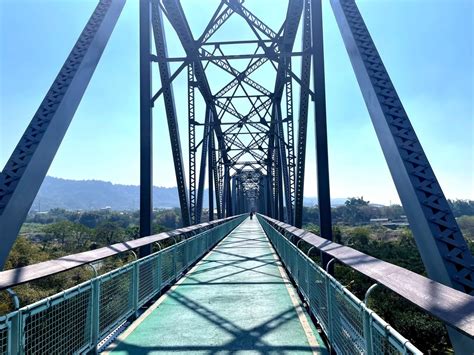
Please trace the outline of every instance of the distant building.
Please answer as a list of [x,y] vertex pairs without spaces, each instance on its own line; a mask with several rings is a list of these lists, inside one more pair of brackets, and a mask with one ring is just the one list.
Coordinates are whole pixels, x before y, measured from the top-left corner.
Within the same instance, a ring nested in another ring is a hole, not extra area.
[[374,218],[370,219],[370,224],[373,224],[382,225],[389,222],[389,219],[387,218]]

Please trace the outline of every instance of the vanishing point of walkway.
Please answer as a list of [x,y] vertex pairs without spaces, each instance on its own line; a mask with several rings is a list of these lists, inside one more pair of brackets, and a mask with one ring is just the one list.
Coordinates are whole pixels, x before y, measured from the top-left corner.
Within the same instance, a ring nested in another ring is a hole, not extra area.
[[300,306],[300,300],[282,268],[278,258],[256,218],[252,220],[247,219],[228,235],[175,286],[161,298],[120,336],[118,344],[112,352],[116,354],[297,354],[328,353],[310,319]]

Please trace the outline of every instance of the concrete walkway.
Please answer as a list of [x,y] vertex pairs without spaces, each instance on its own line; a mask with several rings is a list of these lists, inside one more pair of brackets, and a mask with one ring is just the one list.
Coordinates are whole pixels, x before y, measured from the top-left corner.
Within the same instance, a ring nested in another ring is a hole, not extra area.
[[275,253],[256,218],[252,220],[247,219],[222,241],[175,286],[161,298],[120,337],[117,346],[111,351],[115,354],[297,354],[328,353],[314,328],[309,317],[304,313],[299,305],[300,300],[288,280]]

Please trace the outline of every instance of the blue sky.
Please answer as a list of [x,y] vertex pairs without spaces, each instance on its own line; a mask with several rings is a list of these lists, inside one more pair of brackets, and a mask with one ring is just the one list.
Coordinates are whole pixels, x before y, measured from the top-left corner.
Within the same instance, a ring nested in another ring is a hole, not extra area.
[[[470,0],[358,0],[359,7],[409,116],[445,193],[450,198],[474,198],[474,73],[473,66],[474,26],[473,22],[474,2]],[[68,132],[48,173],[52,176],[74,179],[97,179],[126,184],[139,184],[138,1],[128,1]],[[0,167],[4,165],[71,49],[97,2],[93,0],[0,0]],[[398,202],[398,197],[373,129],[328,1],[324,1],[325,53],[331,187],[333,197],[363,196],[371,201],[381,203]],[[155,109],[154,130],[155,139],[154,184],[162,186],[176,186],[165,117],[160,103]],[[199,33],[218,4],[215,0],[182,0],[192,29]],[[278,30],[287,1],[248,0],[245,4],[272,27]],[[310,123],[309,133],[305,195],[316,196],[313,127]],[[181,79],[175,87],[183,151],[187,151],[185,84]],[[221,38],[231,38],[234,31],[245,31],[236,20],[222,28]],[[175,37],[167,31],[171,55],[180,55],[180,50]]]

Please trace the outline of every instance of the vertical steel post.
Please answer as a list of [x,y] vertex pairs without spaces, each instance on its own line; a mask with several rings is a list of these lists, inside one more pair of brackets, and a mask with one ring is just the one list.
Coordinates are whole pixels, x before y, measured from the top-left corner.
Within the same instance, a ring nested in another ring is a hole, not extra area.
[[209,129],[208,160],[208,205],[209,221],[214,221],[214,201],[213,180],[213,162],[212,158],[213,154],[213,148],[214,144],[213,143],[214,139],[212,127],[212,123],[213,122],[209,121],[209,125],[210,125]]
[[196,203],[196,223],[201,223],[202,209],[203,203],[204,189],[206,170],[206,166],[208,149],[210,134],[209,124],[211,120],[212,112],[210,109],[206,108],[205,118],[202,143],[200,164],[199,173],[198,187]]
[[306,51],[301,60],[301,75],[298,122],[297,158],[295,189],[295,214],[294,225],[299,228],[302,227],[304,192],[305,167],[306,159],[307,125],[308,119],[309,93],[311,66],[311,14],[311,0],[306,0],[304,5],[303,16],[302,50]]
[[324,65],[323,38],[322,11],[321,0],[316,0],[311,3],[313,66],[313,84],[315,95],[314,103],[315,127],[317,178],[318,200],[319,207],[321,236],[328,240],[332,240],[332,228],[331,213],[330,190],[329,177],[328,152],[326,114],[325,82]]
[[230,168],[226,163],[224,170],[224,175],[225,193],[224,197],[225,213],[225,217],[229,217],[233,215],[232,206],[231,184],[230,172]]
[[[152,197],[153,193],[152,148],[152,125],[151,84],[151,9],[150,0],[140,0],[139,8],[140,28],[140,236],[144,237],[152,234],[152,220],[153,204]],[[151,253],[151,245],[140,247],[139,252],[141,257]]]
[[[318,201],[320,220],[320,231],[322,237],[328,240],[333,240],[332,231],[331,208],[328,157],[327,129],[326,118],[325,79],[324,66],[323,33],[322,14],[322,7],[321,0],[316,0],[311,3],[312,44],[313,64],[313,86],[315,94],[314,102],[316,154],[317,178]],[[322,259],[322,265],[325,268],[330,258],[324,253]],[[327,272],[333,275],[334,268],[332,265]]]
[[[166,37],[164,27],[162,10],[157,0],[152,0],[152,20],[153,36],[156,50],[156,54],[163,93],[164,103],[166,114],[174,166],[179,198],[182,222],[185,227],[191,225],[188,200],[186,178],[184,168],[180,138],[178,121],[169,64],[167,61],[168,56],[167,51]],[[194,75],[196,75],[196,69],[194,66]]]
[[240,196],[238,193],[237,189],[238,189],[236,182],[236,178],[234,175],[231,179],[231,199],[232,213],[235,214],[237,213],[238,208],[238,204]]
[[188,86],[188,127],[189,149],[189,204],[190,222],[192,226],[197,223],[196,202],[196,140],[195,103],[195,84],[193,63],[188,63],[188,78],[187,82]]

